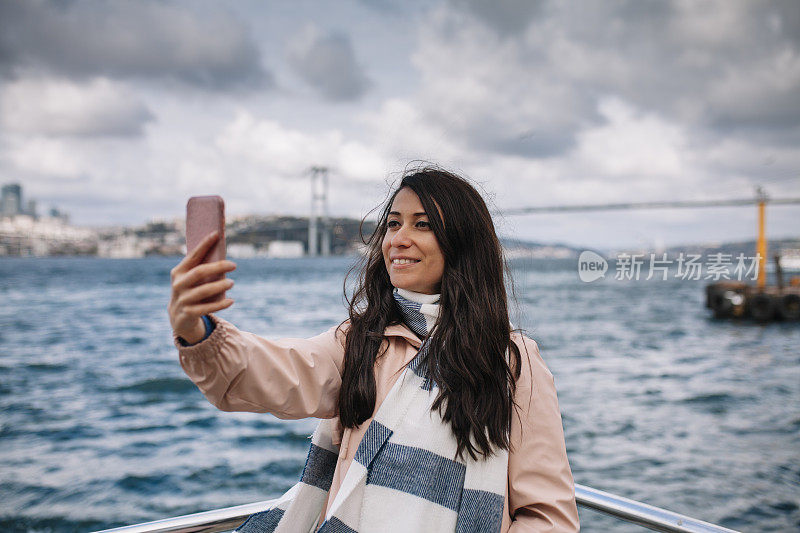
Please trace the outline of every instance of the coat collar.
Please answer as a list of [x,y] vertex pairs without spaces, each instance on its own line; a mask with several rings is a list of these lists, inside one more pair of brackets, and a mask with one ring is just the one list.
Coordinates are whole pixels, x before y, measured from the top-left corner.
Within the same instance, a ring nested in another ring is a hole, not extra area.
[[384,337],[400,337],[405,339],[417,349],[421,346],[422,341],[409,327],[402,323],[391,325],[385,328],[384,333]]

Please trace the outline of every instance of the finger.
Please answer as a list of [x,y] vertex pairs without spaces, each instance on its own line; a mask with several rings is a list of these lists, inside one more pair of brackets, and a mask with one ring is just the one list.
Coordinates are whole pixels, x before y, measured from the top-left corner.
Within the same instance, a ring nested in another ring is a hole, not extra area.
[[228,260],[215,261],[216,262],[199,265],[193,268],[183,276],[174,282],[173,289],[179,291],[202,284],[207,278],[214,278],[218,276],[222,276],[226,273],[236,269],[236,264]]
[[189,306],[206,299],[211,298],[224,292],[234,286],[233,280],[227,279],[226,279],[203,284],[188,290],[179,298],[180,305]]
[[222,299],[223,300],[206,304],[200,304],[188,307],[186,310],[187,314],[194,316],[201,316],[230,307],[235,301],[229,298]]
[[215,231],[204,238],[197,247],[185,256],[171,271],[171,279],[173,280],[178,276],[194,267],[200,262],[207,252],[211,243],[215,242],[218,237],[218,232]]
[[176,267],[178,274],[189,270],[198,264],[206,254],[211,247],[219,238],[219,231],[214,231],[208,235],[189,253],[185,257]]
[[222,277],[226,273],[236,269],[236,264],[228,260],[222,260],[211,263],[207,263],[196,266],[184,274],[176,276],[173,280],[173,290],[181,291],[194,286],[201,284],[205,281],[213,281],[217,278]]

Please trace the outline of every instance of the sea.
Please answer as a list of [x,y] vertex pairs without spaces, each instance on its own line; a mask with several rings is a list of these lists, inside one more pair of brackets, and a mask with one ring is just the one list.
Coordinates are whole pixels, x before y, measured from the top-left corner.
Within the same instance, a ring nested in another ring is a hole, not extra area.
[[[116,258],[0,258],[0,532],[85,532],[275,498],[299,480],[316,420],[283,421],[269,414],[221,412],[210,404],[183,373],[173,345],[167,311],[170,294],[170,271],[180,257]],[[513,289],[512,322],[538,342],[543,357],[555,377],[571,469],[577,483],[742,531],[800,531],[800,324],[735,322],[715,319],[704,305],[706,281],[666,276],[619,280],[611,273],[593,282],[580,281],[575,260],[531,259],[512,262]],[[346,318],[345,279],[355,257],[322,258],[237,260],[232,307],[219,314],[240,328],[268,338],[314,336]],[[590,510],[579,508],[583,532],[645,530]]]

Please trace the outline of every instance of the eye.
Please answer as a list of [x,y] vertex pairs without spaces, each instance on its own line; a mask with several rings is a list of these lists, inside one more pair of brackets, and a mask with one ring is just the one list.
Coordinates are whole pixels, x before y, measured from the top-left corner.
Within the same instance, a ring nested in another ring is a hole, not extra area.
[[420,220],[416,224],[417,227],[429,229],[431,226],[429,222]]
[[388,228],[392,228],[396,227],[400,225],[399,221],[395,220],[391,220],[387,222],[387,226]]

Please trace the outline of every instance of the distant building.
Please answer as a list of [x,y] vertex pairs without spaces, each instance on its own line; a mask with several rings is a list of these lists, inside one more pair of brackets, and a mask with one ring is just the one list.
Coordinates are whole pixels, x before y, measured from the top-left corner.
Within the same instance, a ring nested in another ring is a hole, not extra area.
[[273,241],[269,243],[268,250],[268,256],[275,258],[292,258],[301,257],[305,254],[304,243],[301,241]]
[[23,204],[22,197],[22,189],[20,185],[15,183],[11,183],[2,186],[0,194],[0,216],[12,217],[20,215],[27,215],[35,219],[39,219],[36,212],[37,206],[36,201],[32,199],[27,200],[27,204]]
[[20,184],[7,184],[2,186],[2,190],[0,198],[0,215],[5,216],[13,216],[23,214],[21,196],[22,198],[22,192]]
[[63,223],[68,224],[69,222],[69,215],[58,210],[58,209],[54,207],[49,210],[49,216],[54,219],[60,219]]
[[236,243],[232,244],[227,244],[226,249],[226,256],[230,258],[250,258],[257,257],[257,250],[253,244],[243,243]]

